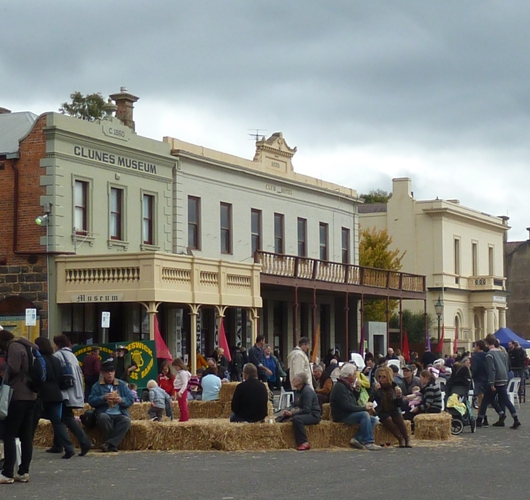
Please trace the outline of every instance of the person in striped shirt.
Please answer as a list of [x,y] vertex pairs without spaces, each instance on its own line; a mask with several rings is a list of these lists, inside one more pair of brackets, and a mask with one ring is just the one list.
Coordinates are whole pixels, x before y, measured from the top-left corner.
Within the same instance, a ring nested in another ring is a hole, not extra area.
[[436,383],[434,374],[427,370],[424,370],[420,373],[421,391],[423,397],[421,403],[410,411],[414,415],[421,413],[440,413],[442,410],[442,396],[440,388]]

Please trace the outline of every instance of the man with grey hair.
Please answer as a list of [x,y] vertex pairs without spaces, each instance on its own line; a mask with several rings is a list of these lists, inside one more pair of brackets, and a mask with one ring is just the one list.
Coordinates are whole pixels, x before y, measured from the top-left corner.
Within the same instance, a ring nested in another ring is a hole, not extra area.
[[234,392],[231,405],[232,413],[230,420],[232,422],[259,422],[264,420],[268,413],[268,393],[266,385],[258,380],[258,370],[253,363],[246,363],[243,368],[243,382],[238,385]]
[[372,403],[368,403],[364,406],[357,405],[357,398],[359,394],[360,386],[356,380],[356,366],[352,364],[346,363],[341,368],[340,377],[331,392],[330,399],[331,413],[333,421],[343,423],[349,425],[359,425],[359,430],[355,436],[351,439],[350,444],[353,448],[374,451],[381,449],[374,444],[374,438],[373,429],[377,420],[367,412],[373,408]]
[[296,347],[288,354],[288,361],[289,375],[291,386],[293,385],[293,381],[295,374],[303,372],[308,376],[308,385],[313,389],[312,376],[308,354],[310,343],[309,337],[301,337]]

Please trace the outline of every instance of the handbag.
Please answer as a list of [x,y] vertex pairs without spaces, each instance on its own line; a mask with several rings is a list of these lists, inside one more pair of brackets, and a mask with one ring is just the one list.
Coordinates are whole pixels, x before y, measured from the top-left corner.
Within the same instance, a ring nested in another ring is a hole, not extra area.
[[11,400],[13,389],[7,384],[3,383],[0,389],[0,421],[5,419],[8,415],[8,411]]
[[61,352],[64,361],[64,365],[62,367],[61,375],[59,381],[59,388],[62,390],[67,390],[74,387],[75,382],[73,370],[72,366],[65,356],[63,352]]
[[80,419],[82,423],[85,428],[92,428],[96,426],[97,420],[97,415],[95,410],[91,409],[84,412],[84,413],[80,415]]

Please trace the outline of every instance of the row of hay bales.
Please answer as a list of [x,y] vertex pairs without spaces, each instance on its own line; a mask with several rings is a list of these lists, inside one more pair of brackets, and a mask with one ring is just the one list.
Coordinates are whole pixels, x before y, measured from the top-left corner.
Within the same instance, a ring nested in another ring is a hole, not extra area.
[[[210,451],[214,450],[233,451],[260,451],[294,449],[295,445],[292,423],[235,424],[223,419],[196,419],[185,423],[169,422],[154,422],[142,420],[133,421],[130,429],[119,446],[121,450],[194,451]],[[307,427],[308,439],[313,449],[326,449],[332,447],[349,448],[349,442],[358,430],[358,426],[349,426],[324,420],[320,424]],[[36,431],[34,445],[39,446],[51,446],[53,441],[53,429],[48,421],[41,420]],[[379,424],[375,428],[374,436],[376,444],[385,445],[397,444],[395,438]],[[85,430],[95,447],[102,445],[102,435],[98,428]]]

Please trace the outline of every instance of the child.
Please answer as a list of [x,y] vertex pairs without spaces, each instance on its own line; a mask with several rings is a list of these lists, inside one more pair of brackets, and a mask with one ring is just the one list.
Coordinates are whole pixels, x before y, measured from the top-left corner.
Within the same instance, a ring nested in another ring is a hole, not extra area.
[[134,403],[135,402],[140,402],[140,400],[137,391],[137,385],[133,383],[129,383],[128,386],[133,396]]
[[171,363],[176,372],[174,383],[175,390],[180,412],[179,422],[185,422],[189,420],[188,404],[187,400],[188,392],[188,385],[191,375],[189,371],[187,371],[185,364],[181,358],[177,358]]
[[412,387],[412,393],[409,395],[405,396],[405,399],[407,399],[409,407],[409,411],[410,411],[416,406],[422,403],[422,395],[418,386],[414,386],[416,387]]
[[165,408],[167,413],[167,402],[170,406],[171,399],[169,395],[162,389],[160,388],[155,380],[151,380],[147,383],[147,387],[149,390],[149,400],[151,404],[148,413],[152,421],[161,421],[162,417],[162,413]]

